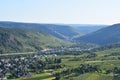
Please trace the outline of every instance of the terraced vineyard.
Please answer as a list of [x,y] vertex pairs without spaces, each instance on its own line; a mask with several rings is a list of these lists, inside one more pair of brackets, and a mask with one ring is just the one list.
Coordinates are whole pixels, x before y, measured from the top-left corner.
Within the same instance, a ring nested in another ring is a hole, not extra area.
[[[83,73],[82,73],[71,71],[72,72],[64,76],[63,77],[62,75],[60,80],[120,80],[119,75],[119,73],[116,73],[115,69],[116,67],[119,71],[120,67],[120,57],[119,52],[120,54],[120,48],[111,48],[113,49],[109,49],[101,51],[92,52],[88,52],[78,55],[74,56],[76,55],[72,56],[74,55],[67,55],[63,57],[64,56],[58,56],[62,59],[62,63],[61,64],[66,66],[65,68],[71,69],[73,70],[82,64],[82,65],[84,64],[88,64],[93,66],[97,66],[99,70],[98,71],[94,71],[90,72],[90,71]],[[90,56],[91,54],[95,54],[97,56]],[[115,76],[116,75],[118,76]]]

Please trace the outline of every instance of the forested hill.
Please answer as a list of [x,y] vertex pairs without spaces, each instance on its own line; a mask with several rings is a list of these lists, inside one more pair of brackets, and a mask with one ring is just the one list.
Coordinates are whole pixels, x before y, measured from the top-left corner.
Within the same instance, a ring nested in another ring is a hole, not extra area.
[[97,31],[86,35],[78,38],[75,39],[80,42],[91,43],[102,45],[108,44],[115,43],[120,41],[120,24],[116,24],[109,26],[105,28],[101,29]]
[[0,53],[13,52],[24,52],[37,51],[45,48],[56,47],[65,46],[70,44],[72,43],[66,42],[55,37],[49,34],[39,30],[31,30],[27,29],[11,28],[6,28],[0,27]]
[[1,27],[14,28],[22,28],[23,30],[23,28],[27,29],[38,30],[42,30],[42,31],[52,35],[58,38],[63,39],[71,39],[75,36],[80,35],[80,32],[73,28],[68,25],[64,25],[50,24],[43,24],[31,23],[27,23],[13,22],[7,22],[1,21],[0,24]]

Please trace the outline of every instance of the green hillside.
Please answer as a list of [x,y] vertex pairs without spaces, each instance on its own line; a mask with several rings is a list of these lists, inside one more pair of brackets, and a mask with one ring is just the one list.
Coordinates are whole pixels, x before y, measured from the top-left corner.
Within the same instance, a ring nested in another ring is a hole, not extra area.
[[56,47],[65,46],[70,44],[72,43],[66,42],[65,42],[57,38],[56,38],[53,36],[39,30],[30,30],[26,29],[12,28],[0,28],[0,49],[1,53],[8,52],[26,52],[40,50],[45,48]]
[[22,28],[26,29],[39,30],[40,30],[49,34],[51,34],[51,35],[61,39],[68,40],[70,40],[75,36],[81,35],[79,31],[76,29],[75,29],[72,27],[68,25],[64,25],[63,23],[63,25],[55,24],[47,24],[33,23],[28,23],[16,22],[12,22],[0,21],[0,25],[1,27],[14,28],[19,28],[24,29]]
[[91,43],[102,45],[108,44],[115,43],[120,41],[120,35],[119,37],[120,33],[120,24],[116,24],[112,25],[108,27],[104,28],[92,33],[86,35],[75,39],[80,42]]

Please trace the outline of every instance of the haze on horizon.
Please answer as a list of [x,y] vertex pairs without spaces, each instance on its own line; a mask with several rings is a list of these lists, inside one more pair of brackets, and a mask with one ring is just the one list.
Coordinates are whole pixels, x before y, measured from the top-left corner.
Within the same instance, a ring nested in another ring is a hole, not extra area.
[[120,5],[120,0],[0,0],[0,21],[8,21],[25,22],[42,23],[55,23],[80,24],[110,24],[119,23],[120,21],[120,9],[119,11]]

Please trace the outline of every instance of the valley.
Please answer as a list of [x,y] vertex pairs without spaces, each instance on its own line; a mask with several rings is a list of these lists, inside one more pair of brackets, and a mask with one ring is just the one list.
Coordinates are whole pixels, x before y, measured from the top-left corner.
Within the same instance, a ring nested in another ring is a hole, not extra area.
[[[119,29],[120,25],[116,24],[108,26],[100,27],[94,31],[90,33],[83,33],[79,31],[75,28],[68,25],[48,24],[27,23],[13,22],[0,22],[0,78],[2,79],[15,80],[119,80],[120,78],[120,47],[119,34]],[[87,27],[86,31],[89,30]]]
[[0,0],[0,80],[120,80],[120,10],[117,8],[120,8],[120,0]]

